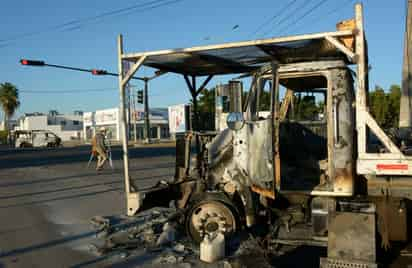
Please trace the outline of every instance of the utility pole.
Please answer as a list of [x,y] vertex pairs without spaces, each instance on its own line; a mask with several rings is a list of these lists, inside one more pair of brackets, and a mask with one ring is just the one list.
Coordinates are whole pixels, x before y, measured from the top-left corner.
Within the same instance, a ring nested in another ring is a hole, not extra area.
[[412,41],[412,0],[407,0],[407,12],[405,32],[404,45],[403,65],[402,74],[402,84],[400,106],[399,128],[412,126],[412,63],[411,59],[412,51],[412,47],[410,44]]
[[144,78],[144,110],[145,128],[145,141],[148,143],[150,143],[150,129],[149,112],[148,93],[148,84],[149,80],[148,78]]

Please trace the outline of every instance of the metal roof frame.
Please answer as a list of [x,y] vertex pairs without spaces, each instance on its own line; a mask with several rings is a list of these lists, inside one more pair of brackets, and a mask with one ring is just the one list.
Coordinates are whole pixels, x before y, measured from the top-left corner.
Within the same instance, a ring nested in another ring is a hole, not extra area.
[[[185,57],[198,57],[211,51],[244,48],[257,48],[269,57],[268,63],[276,60],[276,56],[266,49],[271,46],[277,46],[295,42],[317,40],[321,40],[332,46],[341,55],[345,56],[347,64],[353,64],[357,65],[357,79],[356,102],[357,107],[356,120],[356,124],[358,132],[358,150],[361,156],[366,152],[366,124],[371,128],[377,128],[371,123],[371,119],[364,114],[368,113],[366,105],[366,91],[368,87],[366,44],[363,26],[363,12],[362,4],[355,4],[355,17],[351,21],[355,27],[336,31],[262,39],[192,47],[151,51],[125,53],[123,50],[123,39],[121,34],[118,38],[118,58],[119,78],[120,100],[122,140],[123,140],[123,152],[125,187],[127,202],[127,215],[134,215],[138,210],[144,197],[142,195],[132,183],[129,176],[128,143],[126,132],[125,87],[128,82],[144,63],[161,56],[177,57],[182,54]],[[208,76],[200,88],[196,89],[196,75],[195,75],[164,66],[164,62],[157,62],[160,71],[165,72],[171,72],[183,74],[194,99],[194,106],[196,97],[205,85],[209,82],[213,75],[222,74],[229,74],[226,72],[216,73],[216,71],[211,69],[209,73],[202,73],[202,75]],[[217,57],[204,56],[201,60],[215,64],[223,64],[227,69],[236,65],[234,75],[244,71],[239,71],[243,68],[247,71],[253,64],[243,66],[233,62]],[[128,72],[124,75],[123,61],[130,61],[134,64]],[[350,47],[344,42],[350,39],[355,42],[354,46]],[[388,143],[389,148],[394,148],[387,139],[383,139]],[[398,156],[398,151],[393,149],[393,153]],[[324,60],[316,57],[315,61]],[[189,76],[192,76],[192,81],[189,80]]]

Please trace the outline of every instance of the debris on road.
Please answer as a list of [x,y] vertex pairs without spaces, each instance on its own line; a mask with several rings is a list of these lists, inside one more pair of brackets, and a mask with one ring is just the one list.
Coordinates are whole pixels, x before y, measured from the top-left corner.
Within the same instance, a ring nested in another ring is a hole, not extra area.
[[167,222],[163,225],[163,231],[160,235],[156,243],[157,246],[160,246],[168,244],[174,241],[176,237],[176,231],[175,227],[171,224]]
[[[224,236],[222,234],[215,237],[211,237],[208,245],[212,251],[208,251],[208,258],[204,259],[206,262],[201,261],[200,255],[199,245],[190,240],[185,234],[183,229],[178,223],[179,217],[176,216],[176,209],[155,208],[147,211],[132,219],[130,218],[117,219],[108,217],[95,217],[90,221],[94,228],[99,232],[96,238],[96,242],[89,246],[90,250],[102,255],[111,255],[117,258],[125,259],[134,255],[134,253],[143,250],[144,255],[154,257],[149,262],[156,267],[223,267],[227,268],[232,267],[252,267],[245,264],[250,257],[250,253],[254,251],[253,258],[262,267],[268,267],[263,252],[258,245],[256,241],[251,238],[246,239],[244,242],[239,242],[239,238],[228,241],[225,246]],[[229,257],[225,257],[226,248],[231,253]]]

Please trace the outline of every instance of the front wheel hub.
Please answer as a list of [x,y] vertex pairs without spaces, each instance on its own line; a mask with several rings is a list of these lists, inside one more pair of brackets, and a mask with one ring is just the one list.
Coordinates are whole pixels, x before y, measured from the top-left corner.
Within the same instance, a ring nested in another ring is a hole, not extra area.
[[223,202],[214,200],[208,201],[201,201],[194,205],[188,214],[186,220],[188,232],[191,238],[197,242],[201,242],[203,238],[206,234],[218,233],[222,233],[226,236],[229,236],[236,232],[237,228],[236,215],[231,207]]

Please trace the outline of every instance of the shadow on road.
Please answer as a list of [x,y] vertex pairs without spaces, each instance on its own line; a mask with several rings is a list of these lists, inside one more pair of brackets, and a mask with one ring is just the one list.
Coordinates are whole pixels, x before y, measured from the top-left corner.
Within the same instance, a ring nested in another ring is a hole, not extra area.
[[[123,179],[119,179],[117,180],[113,180],[108,182],[91,184],[79,186],[69,187],[51,190],[45,191],[40,191],[21,194],[14,195],[0,196],[0,200],[24,197],[38,195],[55,193],[60,192],[84,189],[100,186],[109,186],[115,184],[120,184],[124,183]],[[156,176],[151,176],[141,177],[135,180],[136,182],[140,181],[158,179],[164,178],[170,174],[169,173]],[[44,181],[40,181],[38,183],[42,182]]]
[[[67,148],[63,148],[51,149],[41,148],[18,150],[9,150],[0,152],[0,169],[15,168],[34,166],[39,166],[63,164],[71,164],[81,162],[87,163],[90,156],[90,146],[77,146],[79,147]],[[149,147],[143,147],[139,148],[129,148],[129,159],[144,158],[149,158],[163,156],[175,156],[175,147],[161,147],[157,148]],[[120,160],[122,155],[121,147],[117,146],[112,148],[112,160]]]
[[50,241],[40,244],[32,245],[27,247],[19,248],[8,251],[7,251],[0,253],[0,258],[13,256],[33,251],[47,248],[74,241],[80,239],[95,235],[96,235],[97,231],[89,231],[91,232],[87,232],[80,234],[68,237],[66,237]]
[[17,204],[2,206],[0,206],[0,210],[2,208],[9,208],[27,206],[35,205],[45,203],[56,201],[66,200],[70,199],[74,199],[78,198],[91,196],[92,197],[98,194],[102,194],[115,191],[124,191],[124,187],[117,187],[119,188],[115,188],[104,190],[91,192],[80,194],[73,195],[55,198],[54,198],[43,200],[28,202],[21,203]]
[[[142,255],[130,257],[126,259],[116,263],[110,265],[111,268],[125,268],[129,267],[132,268],[139,267],[158,257],[159,253],[149,254],[146,253]],[[87,267],[91,265],[97,265],[97,264],[106,260],[110,258],[116,257],[116,255],[118,255],[122,252],[113,252],[102,256],[101,256],[89,261],[81,263],[71,266],[71,268],[78,268]],[[156,267],[154,266],[149,266],[152,267]],[[162,266],[165,267],[167,266]]]
[[[0,252],[0,258],[8,257],[26,253],[37,250],[45,249],[67,243],[82,239],[94,236],[99,232],[94,230],[92,231],[86,232],[74,235],[53,240],[43,243],[15,249],[7,251]],[[143,219],[139,218],[134,220],[123,223],[119,223],[112,226],[115,228],[121,230],[128,228],[140,222],[140,224]]]
[[[56,177],[45,179],[39,179],[21,182],[4,183],[0,183],[0,187],[10,187],[30,185],[34,184],[60,181],[64,181],[68,180],[94,176],[99,176],[99,174],[98,174],[94,171],[95,172],[90,172],[81,174],[68,176]],[[131,176],[134,177],[133,172],[164,168],[172,168],[174,167],[174,163],[163,163],[165,164],[154,165],[149,167],[141,168],[132,168],[128,169],[131,171]],[[122,175],[122,173],[109,171],[109,173],[101,173],[101,175]],[[143,180],[148,179],[151,177],[138,177],[137,180]],[[122,180],[123,177],[119,177],[119,180]]]

